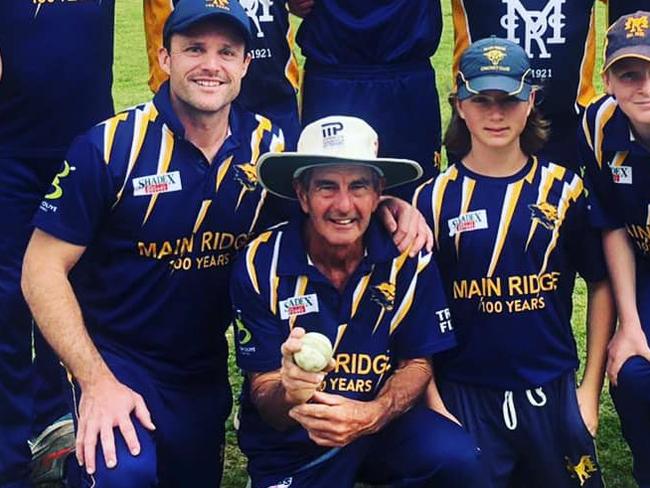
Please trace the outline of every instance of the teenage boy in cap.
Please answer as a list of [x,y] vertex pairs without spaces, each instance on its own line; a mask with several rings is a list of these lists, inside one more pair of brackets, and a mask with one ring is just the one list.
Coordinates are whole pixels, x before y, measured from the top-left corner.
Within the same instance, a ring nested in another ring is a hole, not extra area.
[[[383,189],[417,180],[422,171],[418,164],[410,160],[377,158],[378,136],[362,119],[344,116],[331,116],[309,124],[300,135],[297,152],[262,156],[258,166],[258,179],[267,190],[285,199],[297,199],[305,216],[261,234],[247,248],[235,266],[231,290],[237,325],[237,360],[245,375],[241,401],[239,443],[249,462],[248,469],[254,488],[273,486],[310,487],[351,487],[356,479],[395,486],[482,487],[477,451],[470,437],[452,420],[439,400],[437,413],[423,405],[420,400],[432,376],[430,356],[454,346],[455,340],[436,265],[429,253],[410,258],[399,252],[374,215]],[[328,372],[303,372],[291,358],[301,348],[305,331],[324,333],[335,347]]]
[[619,317],[619,327],[610,343],[607,371],[612,383],[611,393],[621,420],[623,434],[631,448],[634,460],[634,476],[641,487],[650,487],[650,352],[648,341],[650,330],[650,37],[650,12],[638,11],[618,19],[607,31],[603,77],[607,94],[592,103],[587,109],[579,139],[579,146],[590,187],[591,212],[595,225],[603,229],[603,242]]
[[472,42],[493,35],[508,39],[520,45],[529,54],[532,82],[542,88],[537,94],[536,102],[542,114],[550,123],[550,136],[538,153],[544,158],[574,170],[579,167],[576,146],[565,141],[578,130],[581,112],[594,96],[593,75],[595,59],[595,0],[575,0],[558,2],[554,0],[451,0],[455,44],[454,51],[453,76],[457,75],[460,56]]
[[[496,487],[565,487],[602,485],[593,439],[597,427],[599,396],[603,381],[606,351],[613,315],[598,231],[587,226],[587,211],[581,178],[566,168],[534,156],[546,140],[546,125],[535,108],[529,61],[524,49],[507,40],[494,37],[475,42],[462,54],[452,108],[452,118],[445,137],[446,147],[462,157],[434,181],[426,184],[416,195],[417,204],[434,230],[436,254],[458,338],[457,348],[438,355],[434,362],[440,393],[447,407],[476,438],[489,471],[489,481]],[[573,281],[577,270],[590,283],[587,361],[581,385],[576,389],[575,375],[578,359],[571,323]]]
[[[71,373],[71,401],[78,418],[76,453],[95,486],[217,486],[221,477],[224,423],[232,404],[227,372],[227,345],[223,332],[232,318],[227,284],[234,254],[245,245],[251,232],[266,226],[271,198],[258,187],[254,169],[259,154],[283,148],[283,133],[267,119],[232,105],[251,59],[245,50],[250,40],[249,19],[237,1],[183,0],[167,19],[159,61],[170,77],[151,102],[134,108],[101,123],[76,140],[34,219],[36,227],[24,261],[23,290],[38,324]],[[400,229],[394,236],[403,244],[410,239]]]

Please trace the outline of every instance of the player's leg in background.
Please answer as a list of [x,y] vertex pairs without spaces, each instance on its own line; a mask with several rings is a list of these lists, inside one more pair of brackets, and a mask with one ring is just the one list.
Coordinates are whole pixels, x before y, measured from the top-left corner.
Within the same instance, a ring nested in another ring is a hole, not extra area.
[[33,435],[32,416],[34,405],[33,397],[32,340],[31,315],[20,290],[20,277],[24,252],[33,229],[31,220],[54,175],[61,164],[61,160],[0,158],[0,206],[3,210],[2,232],[0,232],[0,472],[0,484],[1,488],[30,486],[29,477],[29,464],[31,457],[27,441]]
[[[632,452],[634,478],[641,488],[650,488],[650,423],[650,362],[639,356],[635,356],[626,361],[619,372],[617,387],[610,386],[610,392],[616,409],[621,421],[622,433]],[[650,337],[650,273],[638,268],[636,277],[637,293],[637,307],[646,338]]]

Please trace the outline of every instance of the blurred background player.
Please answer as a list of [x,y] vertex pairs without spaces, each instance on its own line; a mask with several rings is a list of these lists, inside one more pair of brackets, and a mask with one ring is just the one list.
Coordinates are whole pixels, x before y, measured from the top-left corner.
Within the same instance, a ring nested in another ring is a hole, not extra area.
[[[470,437],[450,417],[442,405],[435,413],[420,400],[431,378],[430,356],[454,346],[455,340],[437,267],[429,252],[411,258],[399,252],[374,215],[384,186],[391,187],[411,181],[422,175],[418,164],[410,160],[377,158],[377,134],[365,121],[349,116],[330,116],[308,125],[301,134],[297,153],[267,154],[260,159],[257,176],[265,189],[286,199],[298,199],[304,215],[261,235],[249,245],[235,266],[232,288],[233,304],[236,311],[238,364],[246,373],[242,396],[240,446],[248,458],[253,488],[288,486],[299,488],[352,487],[356,479],[402,487],[457,487],[482,486],[478,453]],[[325,334],[336,347],[327,372],[303,372],[291,357],[301,349],[305,330]]]
[[[381,141],[378,154],[383,157],[397,157],[415,160],[423,167],[421,182],[439,173],[440,127],[440,112],[434,72],[430,59],[437,49],[442,29],[442,17],[439,0],[392,0],[379,2],[372,0],[288,0],[291,11],[304,18],[296,36],[305,59],[301,114],[303,126],[325,116],[334,114],[355,116],[367,121],[378,133]],[[387,192],[410,200],[417,181]]]
[[[452,118],[445,136],[445,147],[462,157],[435,180],[426,184],[417,195],[417,204],[433,228],[437,259],[449,301],[459,346],[434,358],[434,366],[443,403],[476,438],[494,487],[548,487],[603,486],[593,439],[596,434],[600,393],[603,383],[606,351],[613,311],[598,231],[587,226],[587,210],[581,177],[563,167],[534,156],[546,138],[546,125],[535,108],[529,60],[524,50],[513,42],[493,37],[473,43],[460,57],[456,92],[452,97]],[[573,281],[576,270],[591,284],[588,300],[587,357],[584,376],[577,391],[575,377],[578,359],[571,323]]]
[[[114,0],[77,2],[68,0],[52,2],[28,2],[8,0],[0,3],[0,52],[3,68],[0,83],[0,204],[5,210],[0,238],[0,488],[32,487],[27,470],[30,456],[27,440],[43,431],[45,427],[69,410],[61,395],[61,367],[36,330],[35,335],[35,370],[32,364],[32,319],[20,289],[21,265],[24,251],[33,228],[30,222],[42,198],[60,167],[69,144],[75,135],[113,113],[111,93],[112,76]],[[36,466],[37,474],[47,477],[50,467],[60,468],[60,461],[70,449],[59,446],[57,455]],[[57,434],[40,439],[35,447],[38,451]]]
[[579,138],[579,147],[590,190],[591,212],[595,225],[603,229],[603,243],[617,306],[619,326],[610,344],[607,371],[612,383],[611,394],[621,421],[623,434],[633,453],[633,474],[640,487],[650,488],[650,350],[647,337],[650,332],[650,39],[650,12],[638,11],[618,19],[607,31],[603,78],[607,94],[588,106]]
[[607,4],[608,21],[608,25],[613,24],[620,16],[632,13],[636,11],[650,11],[650,0],[600,0]]
[[595,94],[592,82],[595,58],[595,39],[594,0],[451,0],[455,41],[453,75],[457,75],[460,56],[472,42],[494,35],[517,43],[526,51],[531,63],[532,83],[541,87],[536,100],[541,113],[550,123],[550,136],[539,152],[540,157],[574,170],[578,167],[575,143],[571,143],[579,125],[579,114]]
[[[271,120],[283,130],[286,149],[294,149],[300,130],[300,124],[298,114],[297,93],[299,82],[299,68],[293,49],[295,43],[293,30],[289,21],[289,14],[285,0],[239,0],[250,20],[253,35],[250,47],[252,61],[237,99],[247,110],[263,115]],[[169,13],[180,0],[143,0],[145,27],[150,73],[149,86],[155,93],[161,84],[167,77],[158,64],[157,52],[162,43],[162,26]]]

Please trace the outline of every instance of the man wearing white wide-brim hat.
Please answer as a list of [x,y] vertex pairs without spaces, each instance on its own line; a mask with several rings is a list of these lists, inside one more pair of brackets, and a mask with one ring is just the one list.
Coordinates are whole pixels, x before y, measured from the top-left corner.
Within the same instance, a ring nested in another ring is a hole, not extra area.
[[[248,458],[248,470],[254,487],[282,486],[311,487],[351,486],[357,480],[406,486],[480,486],[478,454],[472,440],[449,416],[441,401],[437,412],[425,407],[420,398],[432,379],[431,355],[455,346],[455,339],[436,265],[428,253],[409,258],[406,253],[400,254],[381,225],[373,217],[383,189],[412,181],[422,174],[418,164],[410,160],[377,158],[377,134],[367,123],[354,117],[332,116],[310,123],[302,132],[296,153],[262,155],[257,169],[259,182],[270,192],[288,199],[297,199],[305,215],[262,234],[250,244],[235,266],[231,291],[235,309],[238,364],[245,373],[241,405],[240,446]],[[302,348],[306,331],[324,334],[334,346],[333,358],[322,372],[306,372],[292,359]]]

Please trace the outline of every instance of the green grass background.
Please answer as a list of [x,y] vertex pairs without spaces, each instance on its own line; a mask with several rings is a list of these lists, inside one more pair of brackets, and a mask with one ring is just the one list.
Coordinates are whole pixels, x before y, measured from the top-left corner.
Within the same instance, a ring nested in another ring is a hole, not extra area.
[[[116,21],[114,79],[113,91],[117,111],[147,100],[151,97],[147,84],[148,74],[142,15],[142,2],[138,0],[117,0],[116,5]],[[604,476],[608,487],[621,488],[635,486],[631,474],[630,452],[621,437],[619,422],[608,394],[605,388],[602,396],[600,425],[597,439],[599,456]],[[448,0],[442,0],[444,13],[444,31],[439,48],[432,61],[437,70],[438,89],[441,97],[443,128],[449,117],[449,108],[445,98],[451,87],[451,62],[453,46],[452,19]],[[229,420],[224,478],[223,487],[228,488],[242,488],[246,485],[245,461],[237,447],[231,421]],[[575,291],[574,329],[581,357],[584,358],[585,329],[584,325],[585,307],[585,285],[579,280]],[[599,1],[597,15],[599,40],[597,53],[600,58],[605,20],[605,10]],[[230,361],[232,383],[236,395],[241,383],[232,355]],[[601,86],[599,78],[596,82],[599,90]]]

